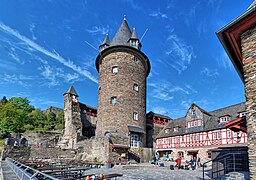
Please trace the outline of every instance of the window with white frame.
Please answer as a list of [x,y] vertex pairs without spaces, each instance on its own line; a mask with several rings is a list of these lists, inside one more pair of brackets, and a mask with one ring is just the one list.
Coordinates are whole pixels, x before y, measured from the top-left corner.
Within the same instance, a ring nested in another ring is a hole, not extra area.
[[191,121],[191,127],[194,127],[194,121]]
[[134,83],[133,88],[134,91],[138,91],[139,89],[139,88],[138,84]]
[[231,131],[228,131],[228,138],[231,138],[232,136],[232,135]]
[[136,134],[131,134],[130,137],[130,146],[133,148],[138,148],[139,146],[139,136]]
[[214,132],[213,135],[213,140],[216,140],[217,136],[216,138],[216,132]]
[[221,132],[217,132],[217,139],[220,139],[221,137]]
[[201,126],[202,125],[201,120],[198,120],[198,126]]
[[165,128],[165,132],[167,135],[170,131],[170,129],[168,127],[166,130]]
[[118,68],[119,67],[116,66],[112,67],[112,72],[113,74],[117,74],[118,72]]
[[133,120],[138,120],[138,113],[137,112],[133,112]]
[[246,112],[240,112],[239,115],[240,118],[246,116]]
[[191,115],[194,115],[192,116],[196,115],[196,113],[195,109],[192,109],[191,111]]
[[113,105],[115,105],[117,102],[117,98],[118,97],[115,96],[111,97],[110,103]]
[[222,116],[224,117],[220,117],[219,120],[220,124],[222,122],[227,122],[227,116]]
[[174,127],[173,131],[176,132],[178,132],[178,127]]
[[191,124],[191,122],[188,122],[187,125],[188,128],[190,128]]

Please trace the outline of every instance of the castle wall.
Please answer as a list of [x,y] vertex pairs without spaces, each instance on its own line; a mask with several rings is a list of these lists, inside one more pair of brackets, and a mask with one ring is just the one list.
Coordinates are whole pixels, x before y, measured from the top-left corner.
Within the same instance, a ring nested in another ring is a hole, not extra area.
[[247,101],[246,99],[246,109],[247,115],[246,113],[247,121],[248,143],[249,162],[250,170],[252,179],[256,179],[256,155],[255,157],[256,151],[256,97],[256,47],[256,28],[254,25],[254,27],[248,30],[241,35],[241,43],[243,60],[244,78],[244,83]]

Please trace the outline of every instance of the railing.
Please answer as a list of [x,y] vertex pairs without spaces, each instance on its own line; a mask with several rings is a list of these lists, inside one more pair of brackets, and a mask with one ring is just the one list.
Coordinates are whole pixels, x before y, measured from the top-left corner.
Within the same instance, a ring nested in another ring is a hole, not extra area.
[[249,163],[245,164],[246,163],[248,159],[246,154],[241,152],[242,153],[230,153],[224,154],[204,163],[203,166],[203,180],[204,180],[204,169],[207,163],[212,162],[212,177],[210,178],[216,178],[220,176],[230,172],[241,171],[248,171],[248,164]]
[[[58,179],[48,175],[30,167],[23,164],[19,162],[7,157],[6,160],[9,166],[16,175],[20,180],[35,180],[39,179],[50,180],[58,180]],[[39,177],[41,178],[38,178]]]

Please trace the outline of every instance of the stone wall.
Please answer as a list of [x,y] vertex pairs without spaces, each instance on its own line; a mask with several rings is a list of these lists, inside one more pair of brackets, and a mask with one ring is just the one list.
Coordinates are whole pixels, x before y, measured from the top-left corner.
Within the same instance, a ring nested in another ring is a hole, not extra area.
[[194,152],[196,153],[197,151],[197,157],[200,157],[201,163],[203,163],[207,161],[211,160],[211,158],[208,158],[208,151],[212,150],[214,148],[212,147],[208,148],[196,148],[194,149],[190,148],[192,149],[186,148],[180,148],[174,149],[171,151],[165,151],[159,154],[161,154],[162,157],[164,153],[165,155],[165,152],[168,152],[169,158],[171,158],[175,161],[179,156],[179,152],[183,152],[184,157],[182,157],[182,161],[185,162],[186,160],[189,161],[191,160],[192,156],[189,152],[195,151]]
[[154,152],[155,152],[153,148],[132,148],[128,151],[135,153],[140,159],[140,163],[150,162],[154,157]]
[[[135,52],[126,52],[124,49],[117,52],[113,52],[104,56],[100,65],[99,72],[99,81],[98,104],[98,119],[97,123],[96,136],[100,137],[104,136],[105,132],[115,133],[116,136],[129,135],[128,124],[138,126],[146,132],[146,70],[144,65],[145,61],[142,56]],[[110,104],[111,98],[116,96],[117,100],[116,104]],[[112,73],[112,67],[118,66],[118,72],[115,74]],[[133,120],[133,112],[138,113],[138,120]],[[133,85],[136,83],[139,87],[138,91],[133,90]],[[129,145],[129,141],[127,142],[116,142],[114,143]],[[146,140],[144,134],[142,140],[144,146],[145,146]]]
[[28,132],[30,133],[24,133],[23,132],[22,137],[25,137],[27,139],[29,147],[30,146],[36,146],[37,143],[39,146],[48,147],[55,147],[59,138],[61,135],[61,133],[50,132],[40,133],[34,133]]
[[250,171],[251,175],[251,179],[256,179],[256,28],[254,25],[254,27],[248,30],[241,35],[241,43],[243,60],[244,78],[244,82],[246,97],[246,110],[247,124],[248,142],[249,164]]
[[105,137],[106,138],[100,138],[84,140],[84,145],[79,151],[79,152],[76,157],[77,160],[88,161],[93,161],[96,159],[104,163],[110,158],[111,147],[109,141],[109,139]]

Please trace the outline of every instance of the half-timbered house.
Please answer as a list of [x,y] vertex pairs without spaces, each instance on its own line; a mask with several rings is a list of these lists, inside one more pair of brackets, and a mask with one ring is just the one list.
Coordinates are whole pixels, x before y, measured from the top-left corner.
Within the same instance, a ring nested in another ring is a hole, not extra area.
[[156,148],[162,157],[166,154],[168,154],[170,158],[176,159],[179,155],[185,160],[189,160],[194,157],[196,158],[200,157],[203,163],[204,162],[212,159],[213,152],[230,151],[234,151],[239,149],[239,151],[247,151],[247,134],[244,126],[240,126],[242,125],[237,122],[243,122],[245,119],[245,103],[241,103],[209,112],[204,110],[195,104],[192,104],[184,117],[169,121],[168,123],[162,130],[158,135],[156,139]]

